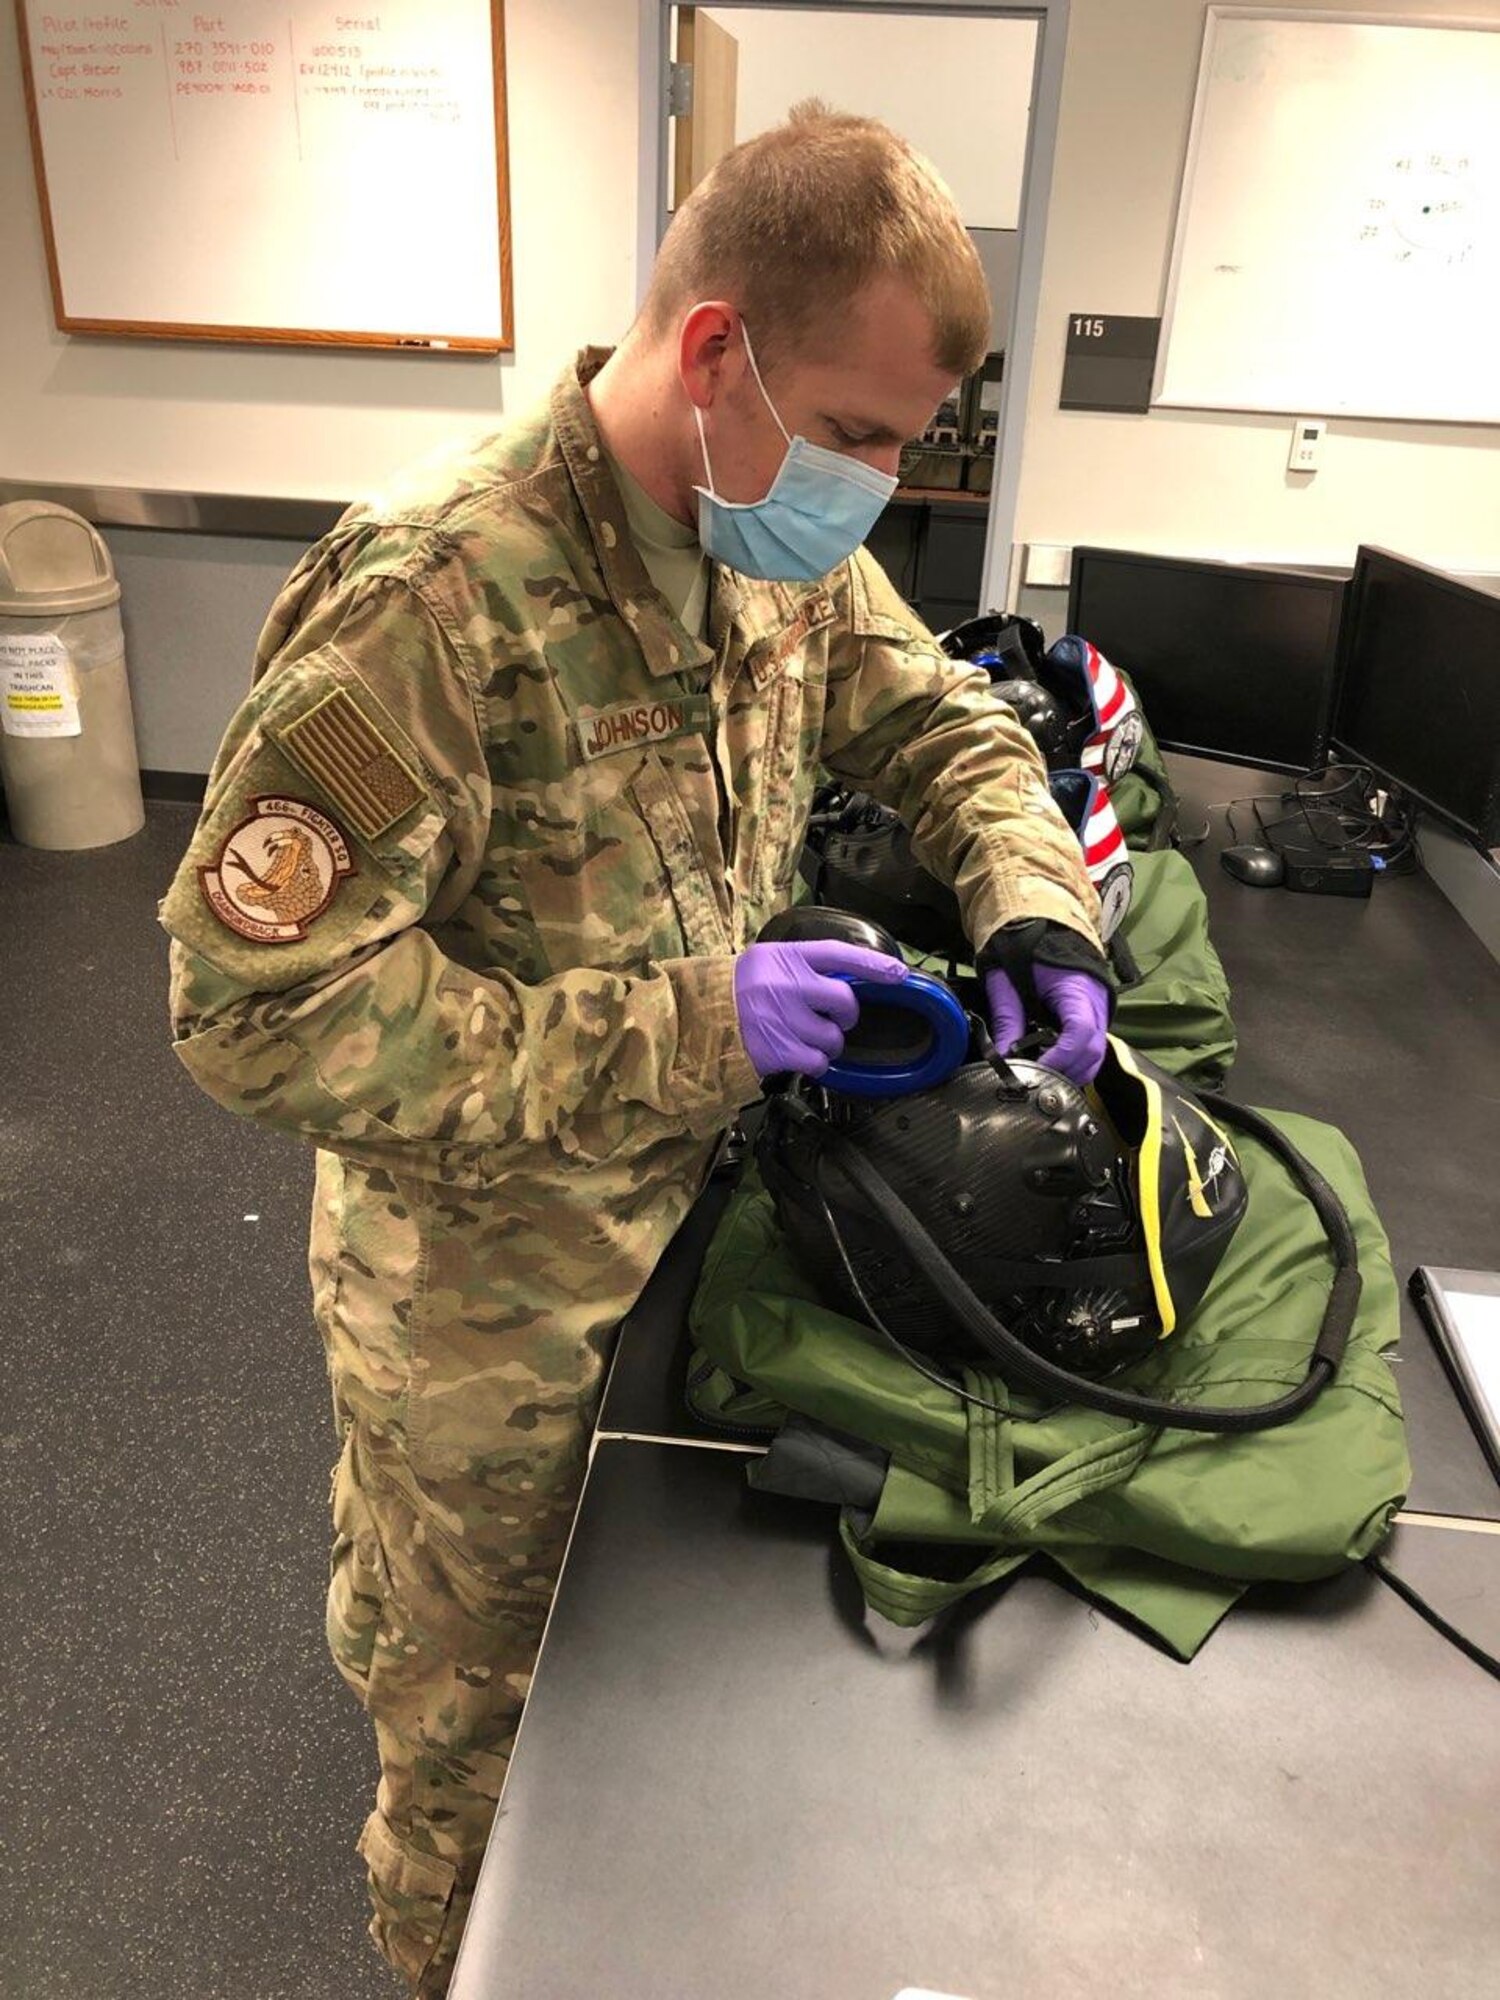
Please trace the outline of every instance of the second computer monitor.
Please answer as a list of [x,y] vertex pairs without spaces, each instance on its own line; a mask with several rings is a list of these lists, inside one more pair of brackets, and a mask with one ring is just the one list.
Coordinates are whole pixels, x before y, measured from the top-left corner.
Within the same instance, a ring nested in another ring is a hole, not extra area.
[[1344,635],[1340,684],[1331,726],[1335,750],[1434,811],[1481,848],[1500,849],[1500,599],[1495,593],[1385,550],[1359,548]]
[[1344,590],[1344,577],[1083,546],[1074,550],[1067,627],[1091,641],[1136,684],[1152,732],[1164,748],[1267,769],[1305,771],[1321,769],[1325,760]]

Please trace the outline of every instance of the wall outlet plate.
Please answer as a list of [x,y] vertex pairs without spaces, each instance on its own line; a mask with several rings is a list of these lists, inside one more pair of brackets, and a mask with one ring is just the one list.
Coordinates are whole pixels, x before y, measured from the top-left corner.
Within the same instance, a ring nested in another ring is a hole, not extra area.
[[1297,418],[1294,424],[1287,469],[1298,472],[1313,472],[1317,471],[1323,441],[1327,426],[1325,419]]
[[1070,583],[1072,550],[1070,546],[1034,543],[1028,543],[1026,547],[1024,581],[1028,587],[1067,589]]

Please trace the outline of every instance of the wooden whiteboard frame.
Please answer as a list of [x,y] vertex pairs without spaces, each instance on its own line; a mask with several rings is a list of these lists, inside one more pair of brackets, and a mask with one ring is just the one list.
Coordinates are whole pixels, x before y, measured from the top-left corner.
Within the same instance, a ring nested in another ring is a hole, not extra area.
[[503,0],[490,0],[500,296],[502,331],[496,340],[480,336],[439,337],[411,332],[368,332],[86,318],[69,315],[65,304],[46,176],[39,112],[31,60],[27,0],[15,0],[21,60],[34,169],[56,325],[60,331],[153,339],[394,350],[433,353],[513,353],[514,338],[510,189]]
[[[1222,19],[1281,20],[1314,24],[1500,33],[1500,21],[1457,15],[1402,15],[1353,9],[1347,11],[1234,4],[1234,0],[1210,0],[1206,6],[1190,126],[1175,214],[1160,336],[1150,402],[1151,410],[1210,410],[1238,414],[1296,416],[1306,404],[1242,400],[1200,401],[1163,400],[1162,393],[1166,376],[1197,163],[1208,98],[1207,87],[1218,22]],[[1328,413],[1339,421],[1405,422],[1486,427],[1496,424],[1497,418],[1467,418],[1348,409]]]

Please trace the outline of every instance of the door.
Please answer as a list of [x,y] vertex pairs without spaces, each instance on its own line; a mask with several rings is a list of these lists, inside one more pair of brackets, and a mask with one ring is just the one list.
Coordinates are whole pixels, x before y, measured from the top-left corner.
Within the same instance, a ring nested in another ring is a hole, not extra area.
[[673,206],[674,210],[709,171],[736,143],[738,41],[699,7],[689,6],[678,9],[676,54],[673,79],[675,101],[685,106],[674,119]]

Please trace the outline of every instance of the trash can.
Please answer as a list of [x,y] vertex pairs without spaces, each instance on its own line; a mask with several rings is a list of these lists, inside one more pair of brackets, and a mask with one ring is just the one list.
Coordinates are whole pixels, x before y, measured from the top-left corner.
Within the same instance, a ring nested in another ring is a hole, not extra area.
[[12,829],[20,842],[39,848],[75,850],[122,841],[143,827],[144,812],[119,610],[120,589],[105,542],[88,522],[66,509],[39,500],[0,505],[0,767]]

